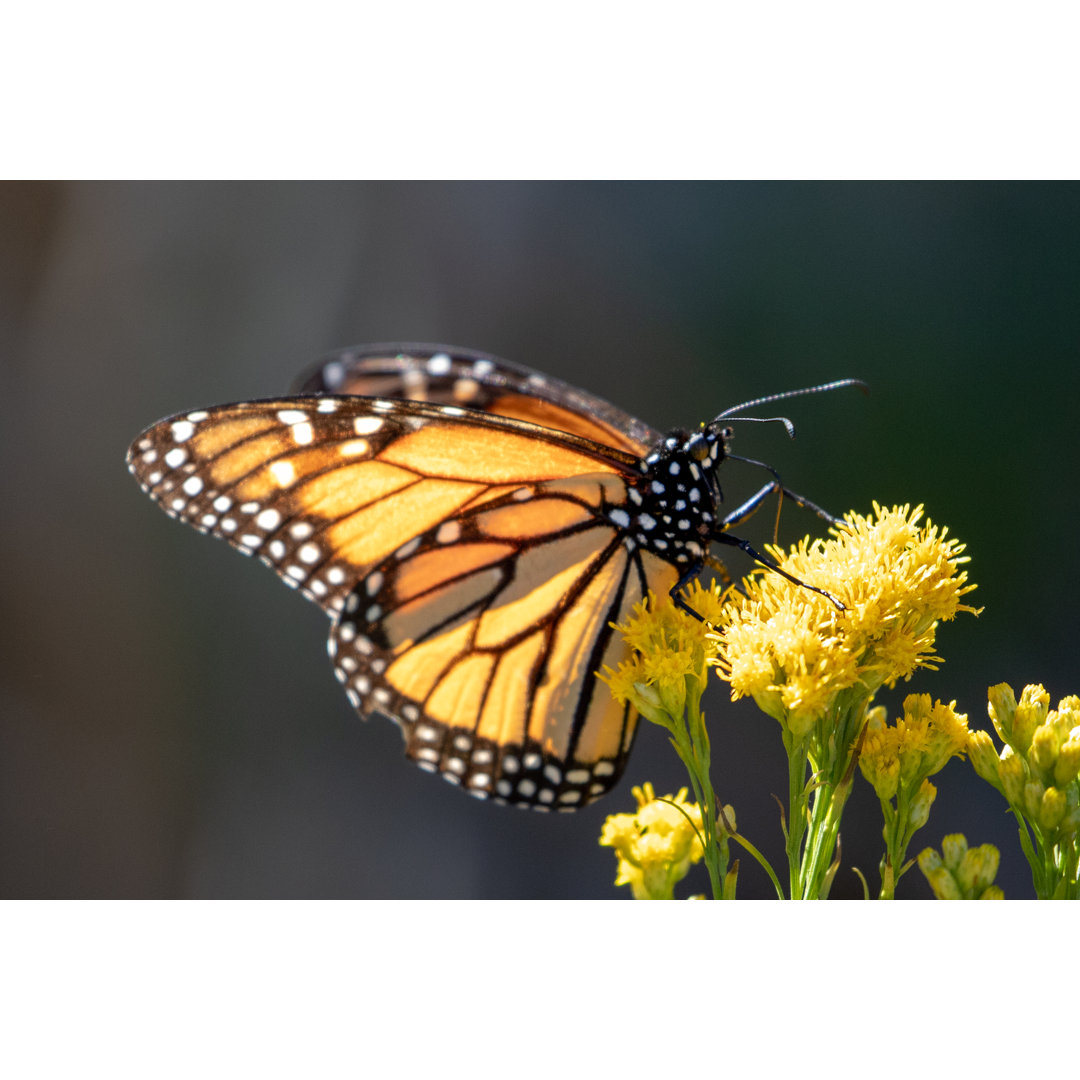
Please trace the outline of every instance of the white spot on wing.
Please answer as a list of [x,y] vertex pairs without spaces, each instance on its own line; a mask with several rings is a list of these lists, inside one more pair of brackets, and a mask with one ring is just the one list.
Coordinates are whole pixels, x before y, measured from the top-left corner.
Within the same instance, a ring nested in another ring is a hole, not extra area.
[[271,474],[278,485],[282,487],[287,486],[293,482],[295,478],[295,468],[292,462],[287,460],[279,460],[271,463],[269,467]]
[[298,558],[303,562],[308,564],[312,564],[318,561],[322,552],[316,543],[306,543],[298,549],[297,554]]

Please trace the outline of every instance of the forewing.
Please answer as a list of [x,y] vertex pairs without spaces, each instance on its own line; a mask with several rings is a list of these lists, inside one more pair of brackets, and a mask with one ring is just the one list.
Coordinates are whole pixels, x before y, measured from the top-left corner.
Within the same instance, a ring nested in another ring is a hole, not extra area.
[[635,458],[573,436],[453,406],[353,397],[304,397],[227,405],[171,417],[149,428],[130,448],[127,464],[141,486],[166,512],[201,531],[223,538],[243,553],[257,555],[289,584],[331,612],[338,612],[355,586],[402,546],[453,518],[464,507],[539,483],[591,473],[621,475],[635,468]]

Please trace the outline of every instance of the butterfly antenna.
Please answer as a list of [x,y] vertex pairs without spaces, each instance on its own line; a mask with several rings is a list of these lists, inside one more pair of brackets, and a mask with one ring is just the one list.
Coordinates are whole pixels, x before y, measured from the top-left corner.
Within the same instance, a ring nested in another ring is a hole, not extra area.
[[[738,417],[734,415],[742,410],[778,401],[849,387],[857,387],[869,394],[869,386],[861,380],[852,377],[804,388],[769,395],[753,399],[725,410],[716,416],[707,426],[711,427],[726,419],[764,419],[762,418]],[[782,417],[770,418],[770,421],[784,422],[790,436],[794,434],[794,429],[789,420]]]
[[706,427],[710,428],[722,419],[741,422],[781,423],[784,425],[788,435],[791,439],[795,437],[795,426],[789,418],[781,416],[771,417],[729,416],[725,413],[716,418],[712,421]]

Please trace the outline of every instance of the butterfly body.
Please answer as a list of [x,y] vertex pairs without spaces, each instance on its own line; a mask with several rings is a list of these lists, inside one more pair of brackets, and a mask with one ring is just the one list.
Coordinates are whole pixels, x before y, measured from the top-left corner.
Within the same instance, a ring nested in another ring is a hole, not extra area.
[[263,560],[286,582],[322,607],[331,619],[329,651],[336,675],[358,712],[386,714],[401,727],[409,759],[479,797],[542,810],[573,810],[598,798],[619,780],[638,719],[628,707],[614,702],[594,672],[622,661],[627,649],[613,628],[649,591],[662,596],[700,571],[712,541],[725,538],[716,469],[726,454],[727,429],[716,426],[666,436],[579,389],[486,355],[434,346],[396,345],[344,351],[325,360],[292,397],[195,410],[154,424],[132,446],[127,460],[136,479],[166,512]]

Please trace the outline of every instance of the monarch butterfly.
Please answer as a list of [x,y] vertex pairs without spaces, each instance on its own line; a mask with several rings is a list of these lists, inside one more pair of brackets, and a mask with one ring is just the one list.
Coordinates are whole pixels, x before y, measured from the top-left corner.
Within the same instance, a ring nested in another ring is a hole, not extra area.
[[[590,393],[493,356],[445,346],[397,344],[346,350],[326,357],[290,397],[205,408],[173,416],[147,429],[128,450],[128,467],[144,490],[168,513],[259,558],[326,611],[332,622],[328,645],[336,676],[361,716],[380,711],[400,725],[408,759],[479,797],[540,810],[574,810],[599,798],[620,779],[635,732],[637,715],[613,701],[594,673],[623,659],[626,648],[613,628],[648,591],[675,596],[704,566],[711,541],[738,546],[759,562],[772,562],[726,531],[776,491],[832,520],[824,511],[781,487],[777,474],[743,505],[722,518],[716,468],[728,456],[730,409],[696,431],[662,434]],[[748,407],[792,395],[783,394],[748,402]]]

